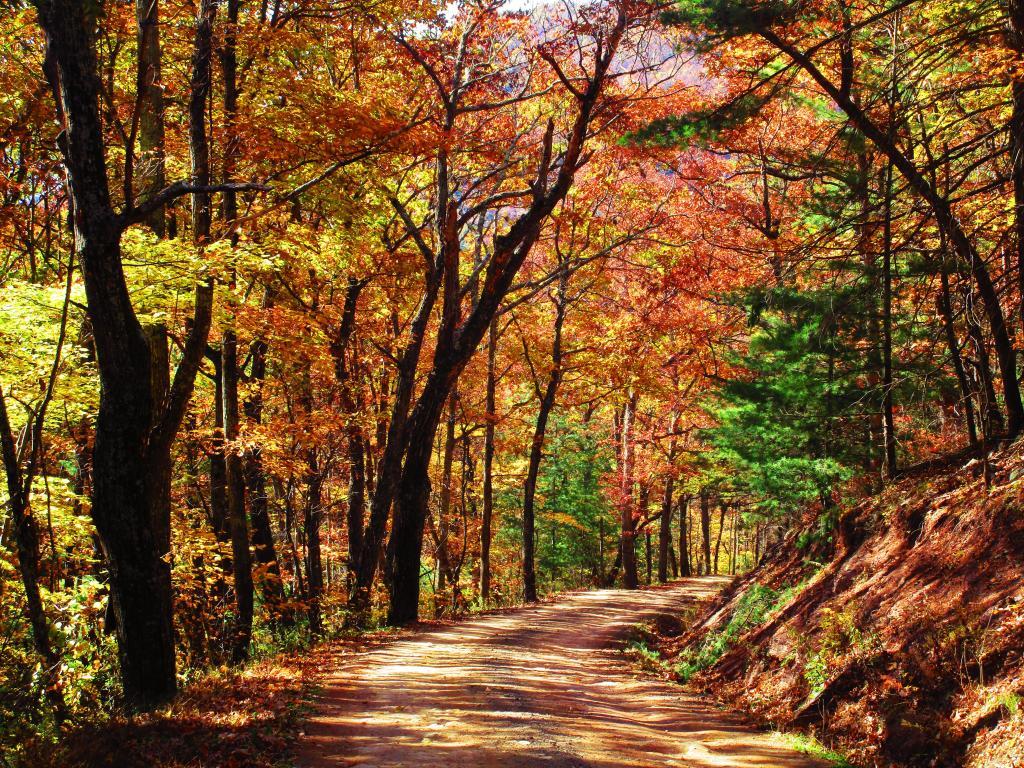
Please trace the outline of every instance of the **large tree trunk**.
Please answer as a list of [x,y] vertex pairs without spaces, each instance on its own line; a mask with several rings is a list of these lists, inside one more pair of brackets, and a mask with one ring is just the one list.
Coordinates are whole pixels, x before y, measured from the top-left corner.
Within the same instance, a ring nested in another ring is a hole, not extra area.
[[549,122],[543,142],[541,160],[531,202],[505,232],[495,238],[478,300],[469,315],[461,321],[459,270],[460,245],[457,204],[447,198],[448,174],[443,162],[438,162],[438,177],[441,181],[436,216],[442,248],[433,257],[432,278],[444,284],[443,309],[432,366],[401,438],[406,459],[399,479],[392,534],[388,549],[388,562],[392,580],[389,623],[402,624],[417,619],[422,545],[430,492],[429,471],[430,452],[445,400],[491,324],[529,252],[540,236],[542,225],[569,191],[580,163],[594,110],[628,21],[624,11],[620,8],[615,22],[597,49],[598,55],[593,74],[575,92],[578,108],[556,171],[551,166],[554,125]]
[[[59,98],[59,112],[66,126],[62,146],[73,215],[76,252],[83,271],[90,320],[95,340],[101,389],[93,463],[92,515],[109,565],[111,600],[115,617],[123,688],[129,706],[149,709],[173,697],[176,689],[172,596],[170,575],[168,502],[163,496],[171,461],[170,448],[191,394],[209,329],[212,291],[208,288],[197,289],[195,317],[173,383],[164,402],[153,403],[150,350],[130,300],[121,261],[120,238],[124,223],[112,207],[106,173],[104,140],[98,104],[100,86],[90,33],[93,26],[89,5],[67,0],[41,0],[37,5],[39,20],[47,36],[47,73]],[[206,1],[197,29],[211,26],[213,5]]]
[[426,513],[431,487],[428,469],[432,442],[430,436],[436,432],[444,401],[441,397],[440,402],[432,401],[421,409],[423,425],[413,433],[395,503],[394,523],[387,554],[391,576],[391,598],[388,617],[388,624],[399,625],[416,620],[418,615],[421,553]]
[[[435,276],[428,275],[423,295],[411,322],[406,345],[399,360],[395,390],[383,453],[377,467],[369,517],[361,538],[361,547],[356,565],[355,586],[349,601],[356,613],[363,613],[369,605],[371,591],[380,559],[388,519],[402,473],[402,463],[407,440],[406,431],[408,416],[416,379],[416,372],[425,335],[439,291],[439,284]],[[432,444],[434,432],[427,439],[427,445]],[[422,535],[422,523],[419,528]]]

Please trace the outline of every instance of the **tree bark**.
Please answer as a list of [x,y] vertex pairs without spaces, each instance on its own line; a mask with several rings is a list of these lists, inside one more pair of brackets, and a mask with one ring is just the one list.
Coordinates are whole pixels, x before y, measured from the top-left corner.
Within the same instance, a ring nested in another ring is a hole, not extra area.
[[693,576],[690,557],[690,547],[688,526],[689,506],[689,496],[681,496],[678,503],[679,513],[679,576],[686,578]]
[[658,556],[657,578],[660,583],[666,583],[668,579],[669,564],[671,547],[671,523],[673,504],[674,477],[670,473],[665,481],[664,491],[661,510],[661,517],[659,521]]
[[633,460],[632,427],[637,398],[636,393],[630,393],[623,408],[621,435],[620,500],[621,548],[622,557],[623,585],[625,589],[638,589],[638,578],[635,545],[635,529],[633,475]]
[[710,497],[707,491],[702,490],[700,494],[700,511],[701,537],[703,564],[702,571],[704,575],[711,575],[711,569],[710,520]]
[[548,421],[554,407],[563,372],[562,334],[568,302],[567,294],[569,271],[563,269],[554,298],[555,310],[551,359],[551,366],[545,388],[541,394],[537,419],[531,445],[527,475],[524,487],[523,522],[523,572],[524,600],[529,603],[538,600],[536,581],[534,544],[535,540],[535,497]]
[[[138,55],[136,84],[139,104],[138,127],[140,153],[137,166],[141,184],[141,193],[146,199],[166,187],[164,109],[160,32],[159,0],[136,0],[137,38]],[[163,237],[166,231],[164,209],[160,207],[152,211],[144,222],[158,237]]]
[[209,330],[212,298],[210,287],[197,288],[194,319],[174,379],[163,402],[153,402],[150,348],[131,303],[122,266],[120,240],[126,220],[113,209],[106,172],[105,146],[99,108],[100,83],[90,32],[93,27],[92,6],[68,0],[40,0],[36,10],[47,39],[47,64],[43,67],[59,99],[58,112],[65,125],[61,143],[73,216],[76,252],[84,278],[89,316],[95,341],[101,389],[94,453],[92,515],[109,565],[111,601],[115,618],[123,689],[130,708],[149,709],[169,700],[176,691],[172,596],[170,574],[168,502],[163,496],[165,488],[162,478],[170,474],[171,446],[189,401]]
[[239,412],[237,338],[233,329],[228,329],[223,332],[221,381],[223,385],[224,428],[227,444],[225,454],[228,526],[232,547],[232,571],[237,613],[232,641],[232,656],[234,663],[238,663],[248,658],[254,610],[254,590],[248,528],[245,506],[245,485],[242,457],[235,443],[239,436]]
[[[568,135],[557,172],[550,168],[554,125],[549,122],[542,148],[542,156],[531,202],[504,233],[493,238],[493,251],[486,269],[479,298],[466,319],[460,323],[458,208],[453,201],[439,201],[436,220],[442,231],[442,245],[434,271],[444,283],[445,297],[433,362],[404,433],[405,461],[401,472],[388,557],[391,574],[389,623],[402,624],[415,620],[418,613],[422,542],[430,492],[429,473],[430,450],[446,398],[488,329],[524,261],[541,234],[541,225],[568,193],[580,164],[593,113],[626,26],[626,13],[620,8],[613,27],[602,39],[592,75],[574,89],[578,111]],[[439,174],[446,186],[448,175]]]
[[492,320],[488,332],[485,406],[485,432],[483,466],[482,515],[481,524],[481,556],[480,593],[482,605],[487,606],[490,600],[490,585],[491,573],[490,558],[493,516],[493,466],[495,447],[496,397],[496,361],[497,333],[496,322]]

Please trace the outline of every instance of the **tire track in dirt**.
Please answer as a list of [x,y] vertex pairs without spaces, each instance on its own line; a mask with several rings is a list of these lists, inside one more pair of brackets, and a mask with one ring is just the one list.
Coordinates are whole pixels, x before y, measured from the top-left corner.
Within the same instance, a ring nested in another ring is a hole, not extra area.
[[659,614],[678,614],[696,599],[710,595],[725,583],[724,579],[699,578],[641,591],[607,590],[569,594],[553,602],[506,613],[483,616],[452,625],[422,629],[373,650],[350,656],[328,677],[297,754],[297,764],[303,768],[373,767],[378,768],[652,768],[664,766],[759,768],[810,768],[828,765],[793,751],[701,698],[669,682],[637,675],[616,648],[631,625]]

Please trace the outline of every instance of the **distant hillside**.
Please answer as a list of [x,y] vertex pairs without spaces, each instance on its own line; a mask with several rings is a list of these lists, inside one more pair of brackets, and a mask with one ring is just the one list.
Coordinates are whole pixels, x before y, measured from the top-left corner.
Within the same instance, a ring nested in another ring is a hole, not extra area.
[[1024,764],[1024,521],[1024,451],[1020,445],[990,457],[987,488],[981,461],[906,477],[881,494],[844,512],[833,552],[800,551],[793,536],[753,572],[740,579],[700,615],[694,628],[663,650],[681,677],[777,727],[811,729],[824,741],[843,750],[856,765],[1008,767]]

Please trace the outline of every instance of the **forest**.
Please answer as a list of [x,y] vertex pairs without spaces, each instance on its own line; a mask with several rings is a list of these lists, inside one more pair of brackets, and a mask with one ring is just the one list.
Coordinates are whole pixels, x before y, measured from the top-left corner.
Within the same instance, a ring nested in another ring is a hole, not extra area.
[[[1024,2],[987,0],[9,0],[0,16],[0,765],[357,765],[322,757],[364,747],[327,734],[312,755],[301,721],[328,704],[294,704],[285,745],[193,753],[181,708],[249,684],[256,671],[301,662],[301,687],[320,686],[345,650],[398,642],[450,645],[445,661],[468,687],[472,627],[505,627],[515,653],[542,653],[531,631],[598,636],[657,611],[682,623],[644,629],[629,653],[762,723],[817,733],[848,765],[1012,765],[1024,754]],[[722,765],[672,761],[620,735],[589,758],[507,735],[499,755],[370,754],[367,765]],[[901,701],[942,701],[943,730],[968,694],[980,701],[977,725],[907,737],[908,713],[859,731],[837,714],[818,728],[807,713],[903,685]],[[907,567],[896,624],[878,629],[887,596],[867,605],[868,580],[897,562]],[[730,765],[821,765],[739,744]],[[1018,747],[966,757],[986,732]],[[371,749],[397,749],[404,736],[381,729]],[[920,656],[978,658],[953,672]],[[367,673],[386,700],[406,706],[395,686]],[[793,707],[756,675],[782,675]],[[656,709],[646,688],[629,695],[628,707]],[[962,583],[976,586],[940,596],[925,589]]]

